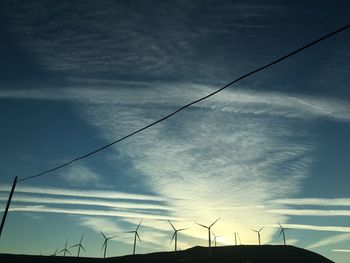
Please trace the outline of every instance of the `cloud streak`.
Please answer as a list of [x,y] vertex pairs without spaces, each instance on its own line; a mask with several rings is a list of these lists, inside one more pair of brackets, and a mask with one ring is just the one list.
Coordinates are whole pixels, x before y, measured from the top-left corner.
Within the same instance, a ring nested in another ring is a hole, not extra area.
[[335,252],[350,253],[350,249],[334,249],[331,251]]
[[[61,198],[41,197],[37,197],[26,195],[16,194],[13,199],[13,202],[18,203],[18,202],[23,203],[47,204],[58,205],[67,205],[90,206],[97,206],[113,208],[118,209],[131,209],[154,210],[171,210],[171,208],[164,205],[159,204],[139,203],[127,202],[109,201],[98,199],[90,199],[92,198],[84,199],[75,199]],[[7,201],[8,196],[2,195],[4,196],[0,196],[0,201]]]
[[[175,87],[171,84],[167,83],[154,85],[143,83],[136,83],[134,85],[143,87],[134,93],[130,91],[132,84],[127,82],[115,82],[111,81],[108,85],[114,88],[97,88],[93,87],[89,88],[62,88],[54,91],[34,89],[18,90],[4,90],[0,91],[0,98],[27,99],[50,100],[70,100],[83,103],[102,105],[110,104],[124,106],[137,106],[153,104],[164,107],[171,105],[174,107],[181,107],[187,102],[195,100],[208,94],[214,91],[216,88],[201,85],[185,84],[187,83],[179,84]],[[341,121],[350,121],[350,105],[346,100],[317,97],[313,97],[305,95],[291,94],[290,95],[276,92],[261,92],[249,90],[235,89],[236,90],[225,91],[213,97],[208,100],[194,106],[195,107],[217,110],[224,112],[231,112],[237,114],[267,115],[301,119],[310,118],[324,117]],[[91,81],[94,86],[100,81],[104,87],[106,85],[103,80]],[[184,97],[182,90],[186,90],[186,96]],[[90,80],[84,80],[85,86]],[[78,83],[75,85],[84,85],[84,83]],[[115,91],[115,86],[119,87]]]
[[268,210],[268,212],[281,215],[285,215],[302,216],[350,216],[350,210],[324,210],[306,209],[280,209],[276,210]]
[[[167,201],[167,199],[163,197],[154,195],[150,195],[136,194],[122,192],[103,190],[100,191],[96,190],[88,190],[68,189],[52,187],[36,187],[25,185],[21,185],[16,188],[16,192],[21,193],[42,194],[49,195],[72,196],[91,198],[117,199],[141,200],[156,201]],[[0,192],[8,192],[12,188],[8,185],[9,186],[0,186]]]
[[290,199],[286,199],[276,200],[272,201],[273,203],[285,205],[298,205],[296,206],[303,205],[324,206],[350,206],[350,198],[294,198]]
[[[76,209],[60,208],[48,207],[40,205],[35,206],[12,206],[8,211],[17,212],[25,212],[52,213],[67,214],[74,215],[97,216],[107,216],[112,217],[131,218],[159,220],[185,220],[182,218],[162,215],[147,213],[142,213],[123,211],[102,210],[84,209]],[[2,208],[1,211],[5,211]]]
[[347,234],[340,234],[331,236],[318,241],[312,244],[307,247],[308,249],[312,249],[321,247],[335,244],[349,240],[350,240],[350,233],[345,233]]
[[284,224],[282,225],[286,228],[294,229],[307,230],[319,231],[338,232],[350,232],[350,227],[338,226],[320,226],[314,225],[296,224]]

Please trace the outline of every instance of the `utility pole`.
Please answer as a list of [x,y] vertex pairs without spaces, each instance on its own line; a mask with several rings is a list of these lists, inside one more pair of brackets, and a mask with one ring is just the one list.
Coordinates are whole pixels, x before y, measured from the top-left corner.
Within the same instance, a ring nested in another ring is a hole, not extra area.
[[0,235],[1,237],[2,230],[4,226],[5,222],[9,207],[10,207],[11,200],[17,183],[17,175],[14,180],[10,194],[7,203],[2,219],[0,229]]

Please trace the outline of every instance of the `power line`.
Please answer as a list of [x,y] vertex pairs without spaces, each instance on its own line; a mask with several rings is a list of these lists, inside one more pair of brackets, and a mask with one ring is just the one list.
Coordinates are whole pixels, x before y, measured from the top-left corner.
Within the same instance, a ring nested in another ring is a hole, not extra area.
[[55,171],[71,164],[75,162],[88,157],[92,155],[124,140],[145,130],[167,119],[189,107],[210,97],[218,93],[237,82],[265,69],[270,67],[292,56],[333,36],[338,33],[342,32],[350,27],[350,23],[337,29],[297,49],[279,58],[256,69],[239,77],[213,92],[201,98],[191,102],[179,108],[173,112],[160,119],[137,130],[125,136],[114,141],[95,150],[71,160],[67,162],[55,167],[41,172],[34,175],[22,178],[18,180],[18,182],[23,181],[41,176],[48,173]]

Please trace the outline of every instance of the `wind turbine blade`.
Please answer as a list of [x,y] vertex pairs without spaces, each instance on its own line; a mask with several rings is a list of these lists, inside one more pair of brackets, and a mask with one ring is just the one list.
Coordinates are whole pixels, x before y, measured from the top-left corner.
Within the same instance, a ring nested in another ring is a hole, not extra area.
[[107,239],[107,238],[102,231],[99,232],[102,234],[105,239]]
[[259,231],[252,229],[251,229],[251,231],[259,233],[257,232]]
[[81,244],[77,244],[72,246],[69,248],[73,248],[79,246]]
[[141,241],[141,240],[138,234],[138,232],[135,232],[137,237],[138,237],[139,241],[140,243]]
[[169,219],[168,221],[172,227],[175,232],[176,230],[175,228]]
[[81,243],[84,237],[84,233],[81,238],[79,243]]
[[261,228],[260,228],[258,232],[261,232],[259,231],[263,230],[264,227],[263,227]]
[[81,245],[80,244],[81,249],[86,253],[86,252],[85,248]]
[[135,233],[135,231],[126,231],[123,233]]
[[211,227],[221,218],[219,217],[218,219],[213,222],[210,226]]
[[182,231],[189,229],[190,228],[181,228],[183,229],[178,229],[177,232]]
[[176,233],[176,231],[175,231],[171,239],[170,244],[171,244],[175,237]]
[[61,253],[64,252],[64,249],[63,249],[58,252],[56,253],[59,254]]
[[71,255],[70,251],[67,249],[66,248],[66,252],[70,254]]
[[118,237],[119,236],[111,236],[113,237],[109,237],[108,240],[111,239]]
[[142,222],[142,220],[141,220],[136,229],[136,232],[140,226]]
[[198,225],[208,229],[210,227],[197,223],[196,224]]

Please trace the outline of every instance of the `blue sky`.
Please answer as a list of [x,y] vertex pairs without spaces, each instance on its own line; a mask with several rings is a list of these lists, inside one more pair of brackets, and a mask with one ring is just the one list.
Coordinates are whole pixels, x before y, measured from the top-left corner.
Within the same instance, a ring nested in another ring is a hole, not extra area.
[[[108,256],[131,254],[133,237],[123,231],[133,230],[143,217],[140,233],[142,241],[136,249],[141,253],[173,249],[169,242],[173,232],[166,219],[171,219],[177,227],[190,227],[179,235],[180,249],[207,244],[206,231],[193,222],[208,224],[221,216],[214,229],[221,245],[234,243],[234,232],[239,232],[243,244],[257,244],[256,234],[250,230],[265,226],[262,235],[262,244],[281,244],[277,222],[287,226],[287,243],[312,250],[338,262],[347,262],[349,258],[350,181],[349,177],[350,133],[349,48],[350,32],[346,31],[264,72],[259,73],[194,106],[164,122],[100,153],[45,176],[18,184],[7,222],[0,241],[0,251],[8,253],[53,253],[57,247],[63,248],[66,238],[70,246],[77,243],[84,232],[87,256],[102,256],[102,238],[98,231],[119,235],[110,244]],[[185,104],[206,95],[235,78],[349,22],[348,17],[349,4],[345,1],[330,3],[326,1],[284,3],[280,1],[219,1],[117,1],[106,1],[102,4],[94,1],[57,2],[35,1],[31,2],[1,1],[0,83],[1,157],[0,202],[3,210],[14,176],[25,177],[60,164],[125,135],[166,115]]]

